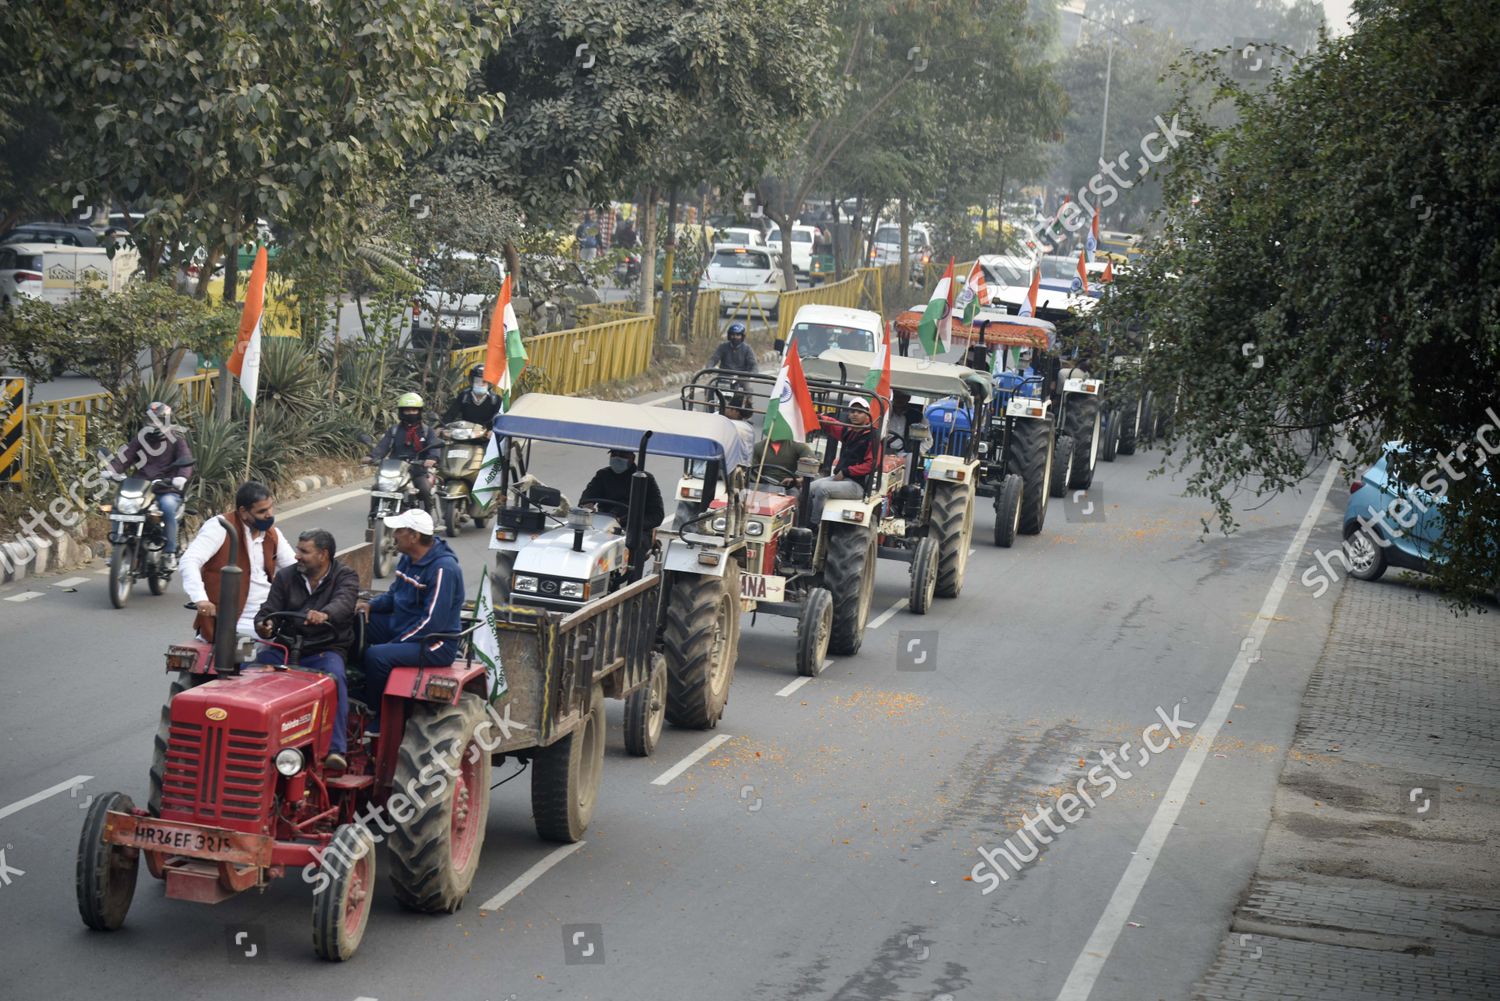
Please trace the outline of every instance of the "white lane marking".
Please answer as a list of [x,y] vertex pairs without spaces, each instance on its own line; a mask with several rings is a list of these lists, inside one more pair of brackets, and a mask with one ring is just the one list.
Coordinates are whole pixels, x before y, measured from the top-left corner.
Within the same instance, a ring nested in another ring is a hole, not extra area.
[[720,734],[710,739],[703,745],[652,781],[653,785],[665,786],[701,759],[732,738],[727,734]]
[[479,910],[496,911],[522,892],[548,870],[579,849],[585,846],[586,841],[580,841],[573,844],[561,846],[527,869],[523,874],[492,897],[479,905]]
[[72,577],[53,583],[52,587],[60,588],[75,587],[88,581],[88,578],[82,577]]
[[367,495],[369,488],[360,488],[331,496],[318,501],[285,510],[276,511],[277,518],[284,520],[309,512],[322,509],[353,498]]
[[[812,677],[804,676],[796,679],[774,694],[778,697],[787,697],[804,685],[812,680]],[[827,665],[830,661],[825,661],[825,670]]]
[[908,599],[902,598],[867,624],[867,629],[877,629],[883,625],[888,621],[898,612],[907,606]]
[[971,556],[975,555],[977,552],[977,548],[971,547],[968,552],[968,555]]
[[0,820],[63,791],[69,790],[94,778],[89,775],[79,775],[72,778],[0,809]]
[[43,596],[43,592],[28,591],[16,594],[5,598],[4,600],[12,602],[25,602]]
[[1296,564],[1322,509],[1339,465],[1333,461],[1313,499],[1269,589],[1245,643],[1230,668],[1209,713],[1197,729],[1193,743],[1181,763],[1093,931],[1074,964],[1057,1001],[1086,1001],[1099,975],[1140,894],[1222,726],[1232,708],[1250,666],[1250,650],[1257,650],[1281,601]]

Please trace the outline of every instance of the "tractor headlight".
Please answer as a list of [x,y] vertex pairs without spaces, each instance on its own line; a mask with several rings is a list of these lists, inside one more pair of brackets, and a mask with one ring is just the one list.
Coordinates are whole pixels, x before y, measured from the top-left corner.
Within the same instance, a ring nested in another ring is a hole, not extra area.
[[716,533],[720,533],[726,530],[727,522],[725,515],[712,519],[711,530]]
[[298,774],[304,768],[304,758],[300,749],[288,748],[279,752],[274,761],[277,772],[284,777],[290,778]]
[[749,537],[759,537],[763,535],[765,530],[765,526],[763,522],[751,520],[746,527],[746,532]]
[[538,582],[537,578],[533,576],[518,574],[514,576],[512,586],[514,591],[529,593],[536,593],[538,589]]
[[576,599],[581,600],[586,596],[585,584],[580,581],[561,581],[559,589],[559,595],[564,598]]

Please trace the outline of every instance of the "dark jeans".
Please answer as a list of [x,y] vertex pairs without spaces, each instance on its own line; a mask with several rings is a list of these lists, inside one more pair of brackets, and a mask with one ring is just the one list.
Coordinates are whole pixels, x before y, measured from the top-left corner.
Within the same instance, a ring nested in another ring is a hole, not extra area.
[[377,712],[377,720],[381,714],[382,696],[392,669],[397,666],[447,666],[455,660],[458,646],[452,641],[443,642],[436,650],[428,649],[432,644],[418,641],[392,642],[396,634],[390,623],[389,615],[372,613],[369,617],[366,635],[368,644],[362,663],[365,680],[365,703]]
[[[330,752],[342,754],[347,750],[348,709],[347,688],[344,658],[339,652],[330,650],[301,656],[301,667],[327,674],[332,677],[336,685],[337,699],[334,726],[330,747]],[[262,664],[284,664],[286,655],[279,648],[266,647],[257,655],[255,662]]]

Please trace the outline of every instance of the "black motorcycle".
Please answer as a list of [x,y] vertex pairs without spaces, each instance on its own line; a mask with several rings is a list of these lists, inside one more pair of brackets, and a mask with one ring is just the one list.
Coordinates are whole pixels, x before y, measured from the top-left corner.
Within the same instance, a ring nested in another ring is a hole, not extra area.
[[[113,502],[101,508],[110,518],[109,540],[113,547],[109,570],[109,595],[113,607],[120,609],[126,606],[136,581],[145,577],[153,595],[163,595],[173,572],[168,566],[165,551],[166,538],[164,518],[157,499],[158,495],[168,493],[180,494],[169,478],[153,480],[131,475],[119,483]],[[184,507],[179,512],[179,541],[181,530],[180,518],[190,512]]]

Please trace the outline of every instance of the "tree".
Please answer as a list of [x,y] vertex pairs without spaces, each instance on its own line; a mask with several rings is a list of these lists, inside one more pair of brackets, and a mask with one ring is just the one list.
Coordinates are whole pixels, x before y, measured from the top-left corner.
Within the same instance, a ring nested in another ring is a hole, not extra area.
[[1214,499],[1222,527],[1234,525],[1229,498],[1237,488],[1264,494],[1286,489],[1331,455],[1358,472],[1392,438],[1411,449],[1395,461],[1395,475],[1444,499],[1441,577],[1448,583],[1494,587],[1500,535],[1499,432],[1496,386],[1500,379],[1500,178],[1494,167],[1500,26],[1460,0],[1363,0],[1355,33],[1333,41],[1263,89],[1249,89],[1225,73],[1214,54],[1197,58],[1186,86],[1206,84],[1235,112],[1234,124],[1216,127],[1208,109],[1186,109],[1183,127],[1196,134],[1170,160],[1161,230],[1141,268],[1124,276],[1100,312],[1106,323],[1141,323],[1151,339],[1146,378],[1161,399],[1177,398],[1171,465],[1188,473],[1188,492]]

